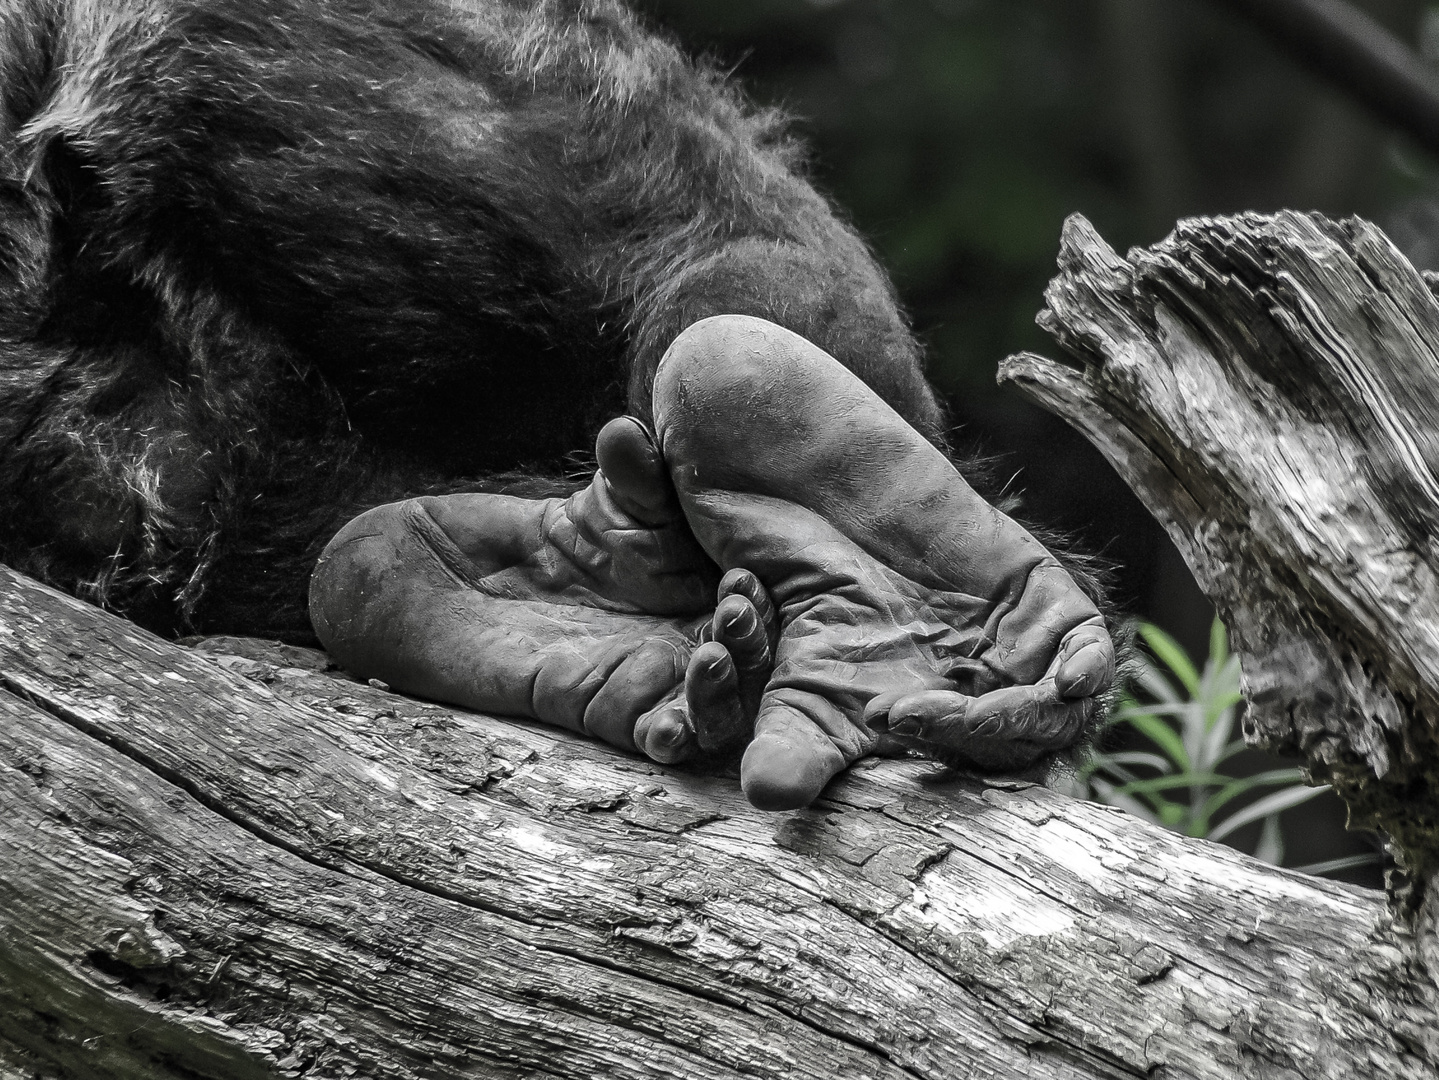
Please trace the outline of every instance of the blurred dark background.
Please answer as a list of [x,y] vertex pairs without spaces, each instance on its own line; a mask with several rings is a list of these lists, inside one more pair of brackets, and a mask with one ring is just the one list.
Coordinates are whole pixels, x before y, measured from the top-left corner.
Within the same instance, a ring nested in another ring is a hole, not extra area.
[[[866,235],[892,274],[928,352],[930,376],[949,400],[960,444],[998,457],[997,466],[1022,492],[1025,518],[1065,530],[1117,564],[1119,599],[1127,611],[1168,629],[1202,662],[1212,612],[1162,531],[1099,454],[1062,422],[994,383],[997,362],[1016,350],[1054,351],[1033,320],[1052,272],[1062,221],[1072,212],[1084,213],[1117,249],[1157,241],[1183,216],[1298,207],[1374,219],[1422,267],[1439,265],[1439,176],[1430,157],[1330,84],[1320,81],[1238,17],[1206,0],[637,0],[637,6],[690,50],[734,71],[754,99],[785,108],[813,150],[812,176]],[[1362,838],[1342,835],[1343,807],[1331,796],[1286,815],[1289,866],[1364,849]],[[1425,56],[1439,51],[1439,10],[1419,0],[1360,0],[1359,5]],[[1355,871],[1349,879],[1377,885],[1377,872]]]

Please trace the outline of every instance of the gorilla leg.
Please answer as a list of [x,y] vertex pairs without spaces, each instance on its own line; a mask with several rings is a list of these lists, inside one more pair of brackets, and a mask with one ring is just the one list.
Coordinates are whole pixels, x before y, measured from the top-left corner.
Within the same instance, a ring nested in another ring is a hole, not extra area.
[[[534,716],[670,761],[755,731],[740,768],[746,794],[766,810],[808,805],[835,773],[867,752],[913,748],[948,761],[994,770],[1023,768],[1078,741],[1115,678],[1115,653],[1101,614],[1050,553],[1018,525],[979,498],[944,456],[852,374],[811,343],[763,319],[726,316],[703,320],[681,333],[660,364],[653,388],[658,450],[632,419],[615,420],[600,436],[599,471],[588,489],[560,503],[463,496],[383,507],[348,525],[323,556],[312,589],[312,612],[325,645],[350,668],[405,689],[484,709]],[[754,575],[762,588],[724,599],[713,621],[716,641],[697,648],[698,615],[709,610],[714,578],[708,555],[734,579]]]
[[[773,614],[759,587],[744,575],[731,575],[723,582],[686,527],[660,457],[642,426],[626,417],[605,426],[596,445],[599,469],[588,486],[566,499],[532,500],[483,493],[416,499],[375,508],[346,525],[325,550],[312,578],[310,611],[326,649],[350,670],[407,691],[492,712],[532,717],[670,762],[724,741],[695,746],[694,732],[734,731],[769,670]],[[708,644],[696,650],[703,627],[712,630]]]
[[939,757],[991,770],[1021,768],[1078,740],[1115,676],[1115,653],[1100,613],[1050,553],[1018,525],[979,498],[948,460],[863,384],[810,342],[761,319],[732,316],[700,321],[679,336],[659,366],[653,394],[657,436],[687,519],[701,545],[721,567],[751,570],[774,596],[781,627],[776,662],[741,769],[745,791],[756,805],[775,810],[807,805],[838,770],[879,746],[882,735]]

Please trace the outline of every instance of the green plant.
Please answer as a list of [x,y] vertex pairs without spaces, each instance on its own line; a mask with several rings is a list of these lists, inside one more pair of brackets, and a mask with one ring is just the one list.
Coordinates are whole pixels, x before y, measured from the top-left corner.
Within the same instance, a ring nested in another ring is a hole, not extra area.
[[[1149,748],[1095,752],[1078,774],[1094,798],[1187,835],[1222,841],[1250,822],[1263,822],[1254,856],[1277,865],[1284,853],[1280,814],[1322,793],[1327,787],[1307,787],[1298,767],[1275,768],[1244,777],[1229,775],[1223,766],[1246,747],[1234,730],[1241,702],[1239,658],[1229,653],[1226,629],[1217,618],[1211,628],[1209,656],[1201,672],[1173,637],[1149,623],[1138,623],[1137,634],[1146,649],[1137,653],[1137,668],[1107,726],[1127,725],[1140,735]],[[1313,873],[1328,872],[1372,861],[1372,856],[1357,856],[1299,868]],[[1244,798],[1264,789],[1274,789],[1258,798]]]

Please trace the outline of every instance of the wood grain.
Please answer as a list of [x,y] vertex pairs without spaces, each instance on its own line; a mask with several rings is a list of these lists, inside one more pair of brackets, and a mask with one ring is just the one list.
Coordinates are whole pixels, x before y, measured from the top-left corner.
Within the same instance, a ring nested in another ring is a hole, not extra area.
[[867,763],[847,774],[809,811],[770,816],[749,808],[733,779],[669,770],[550,729],[445,709],[332,677],[284,652],[274,662],[186,650],[0,568],[0,1076],[9,1077],[1065,1077],[1431,1077],[1439,1074],[1434,987],[1389,921],[1381,895],[1284,871],[1038,787],[954,776],[920,763]]
[[1082,217],[1070,219],[1040,321],[1066,350],[1067,364],[1028,354],[1006,360],[999,374],[1089,436],[1160,520],[1223,617],[1243,666],[1246,735],[1252,744],[1304,757],[1313,779],[1331,782],[1349,804],[1352,824],[1385,831],[1409,876],[1394,882],[1396,900],[1418,924],[1439,970],[1434,881],[1439,880],[1439,499],[1439,304],[1424,279],[1377,228],[1359,219],[1335,222],[1314,214],[1286,213],[1184,221],[1155,247],[1117,256]]

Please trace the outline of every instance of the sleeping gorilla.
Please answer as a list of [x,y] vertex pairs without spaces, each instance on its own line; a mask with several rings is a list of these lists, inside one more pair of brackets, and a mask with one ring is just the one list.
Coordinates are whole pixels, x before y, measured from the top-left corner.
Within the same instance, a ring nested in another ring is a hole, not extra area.
[[[796,150],[774,115],[749,108],[718,75],[688,63],[610,0],[0,0],[0,558],[163,632],[234,632],[312,641],[311,630],[351,669],[415,693],[569,726],[665,762],[745,748],[741,782],[757,806],[804,806],[843,765],[869,752],[910,748],[990,770],[1020,768],[1078,741],[1114,677],[1114,650],[1097,607],[1038,541],[975,494],[943,455],[943,420],[889,286],[859,240],[799,175]],[[584,485],[541,478],[621,411],[598,432],[596,473]]]

